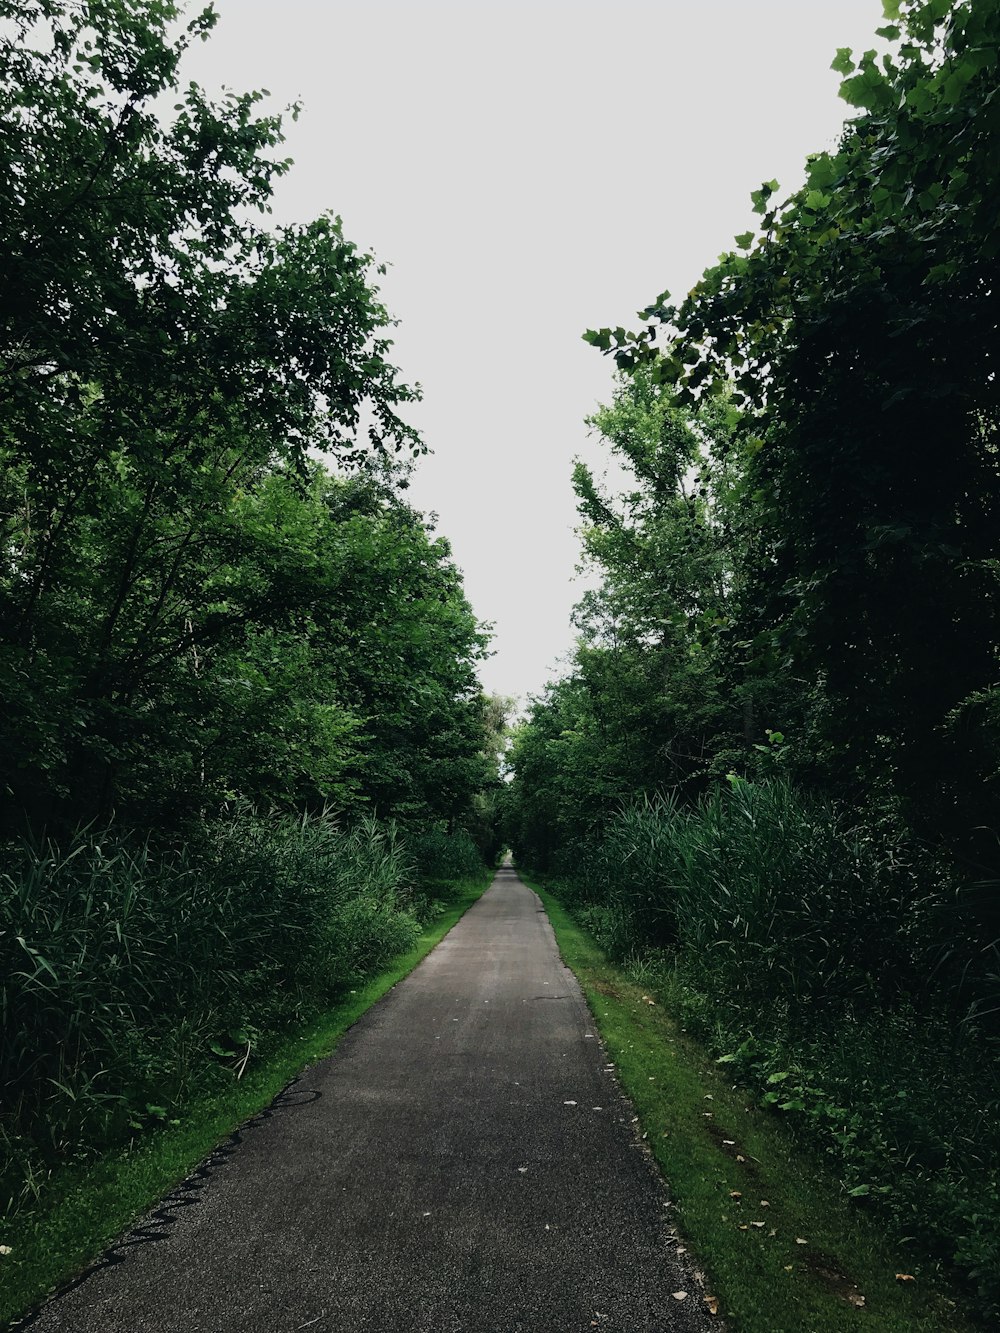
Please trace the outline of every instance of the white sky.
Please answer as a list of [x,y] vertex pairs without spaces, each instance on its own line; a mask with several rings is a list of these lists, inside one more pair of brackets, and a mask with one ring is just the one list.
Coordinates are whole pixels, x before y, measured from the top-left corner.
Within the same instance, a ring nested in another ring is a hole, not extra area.
[[806,153],[833,146],[847,110],[829,66],[837,47],[869,48],[883,15],[880,0],[540,0],[463,0],[215,0],[221,18],[213,38],[193,51],[183,72],[208,88],[269,88],[276,109],[300,97],[305,110],[297,125],[287,121],[287,152],[297,164],[277,189],[275,220],[306,222],[325,210],[342,214],[347,236],[393,266],[380,285],[385,303],[397,318],[395,358],[407,380],[421,382],[426,398],[409,413],[435,453],[421,461],[409,495],[414,504],[439,515],[439,530],[450,539],[477,616],[495,624],[495,654],[480,672],[487,690],[516,695],[540,691],[572,644],[569,616],[582,585],[573,581],[578,552],[570,469],[577,454],[600,466],[600,450],[582,422],[611,392],[611,364],[580,340],[586,327],[636,323],[635,312],[666,288],[679,297],[752,220],[748,192],[773,176],[787,189],[800,183]]

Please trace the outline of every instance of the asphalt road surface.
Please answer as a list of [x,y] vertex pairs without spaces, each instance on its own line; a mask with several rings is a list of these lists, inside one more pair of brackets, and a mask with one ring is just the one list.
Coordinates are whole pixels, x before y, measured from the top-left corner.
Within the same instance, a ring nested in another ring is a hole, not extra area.
[[701,1287],[673,1251],[666,1193],[636,1135],[630,1108],[616,1084],[576,981],[560,960],[550,926],[536,896],[508,868],[427,959],[351,1028],[332,1057],[313,1067],[173,1193],[76,1286],[44,1307],[31,1333],[284,1333],[377,1330],[381,1333],[539,1333],[688,1331],[720,1326],[704,1312]]

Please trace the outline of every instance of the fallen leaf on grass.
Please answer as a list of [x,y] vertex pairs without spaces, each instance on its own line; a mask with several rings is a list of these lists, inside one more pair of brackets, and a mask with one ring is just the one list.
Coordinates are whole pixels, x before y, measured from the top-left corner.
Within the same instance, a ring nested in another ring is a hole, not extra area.
[[737,1154],[735,1160],[739,1163],[744,1163],[746,1159],[743,1155]]
[[766,1224],[762,1221],[753,1221],[750,1225],[754,1227],[759,1229],[763,1229]]
[[915,1277],[913,1275],[904,1273],[896,1273],[895,1276],[896,1281],[901,1282],[911,1282],[915,1281]]
[[718,1315],[719,1307],[719,1303],[716,1297],[709,1295],[705,1295],[703,1299],[710,1315],[714,1316]]
[[739,1200],[743,1197],[741,1191],[737,1190],[731,1190],[729,1193],[729,1197],[735,1200]]
[[805,1238],[795,1237],[795,1243],[801,1245],[805,1245],[809,1243]]
[[0,1245],[0,1256],[9,1256],[12,1252],[12,1247],[5,1245]]
[[688,1294],[686,1291],[679,1291],[672,1293],[673,1298],[678,1301],[682,1301],[688,1298]]
[[849,1293],[846,1298],[849,1304],[856,1308],[864,1308],[866,1303],[866,1297],[858,1293]]

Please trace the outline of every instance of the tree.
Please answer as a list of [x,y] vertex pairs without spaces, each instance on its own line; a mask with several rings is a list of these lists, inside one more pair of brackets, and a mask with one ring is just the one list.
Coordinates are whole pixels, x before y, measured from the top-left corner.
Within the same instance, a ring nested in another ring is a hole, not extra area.
[[[196,85],[182,86],[178,67],[189,42],[209,35],[216,17],[207,9],[176,32],[179,8],[162,0],[2,0],[0,52],[0,240],[6,260],[0,275],[0,511],[4,539],[0,559],[0,737],[6,760],[7,815],[41,823],[110,813],[123,765],[160,740],[178,691],[191,690],[209,655],[228,652],[250,626],[274,624],[274,588],[260,563],[262,532],[246,530],[247,504],[274,470],[303,474],[308,450],[322,450],[348,465],[423,446],[396,410],[416,397],[389,361],[388,317],[373,286],[374,260],[345,239],[335,217],[269,232],[252,218],[267,212],[274,184],[290,165],[278,156],[282,123],[256,111],[262,94],[231,95],[214,105]],[[176,98],[172,118],[162,118],[166,97]]]
[[997,680],[998,609],[996,563],[998,477],[997,324],[995,310],[998,246],[993,217],[997,177],[995,93],[1000,16],[997,1],[887,0],[882,38],[895,48],[884,56],[839,52],[833,66],[845,76],[841,93],[859,112],[846,126],[838,150],[810,157],[804,186],[777,205],[775,181],[753,195],[761,219],[760,234],[747,233],[677,308],[664,295],[641,313],[650,321],[641,336],[603,330],[587,336],[628,368],[648,361],[684,401],[717,391],[732,379],[763,445],[750,468],[750,488],[759,494],[765,556],[751,579],[783,670],[805,679],[818,700],[816,742],[829,778],[856,793],[880,788],[902,802],[916,825],[981,858],[988,851],[973,827],[996,824],[994,765],[973,769],[968,757],[993,748],[975,727],[994,728],[995,712],[982,702]]

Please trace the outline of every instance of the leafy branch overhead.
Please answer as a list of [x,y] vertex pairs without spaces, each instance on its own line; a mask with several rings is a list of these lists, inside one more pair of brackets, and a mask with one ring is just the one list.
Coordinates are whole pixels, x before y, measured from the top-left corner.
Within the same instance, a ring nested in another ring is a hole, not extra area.
[[924,306],[891,312],[890,325],[904,331],[912,320],[929,321],[948,299],[981,300],[983,265],[995,261],[1000,243],[988,223],[993,205],[990,185],[995,135],[993,101],[998,15],[994,0],[957,4],[947,0],[914,0],[884,5],[891,23],[878,30],[889,50],[839,50],[831,68],[842,75],[841,96],[860,113],[847,122],[837,151],[812,154],[806,163],[804,184],[781,203],[774,179],[751,194],[760,230],[736,237],[737,249],[711,268],[679,306],[665,292],[638,314],[648,325],[640,332],[604,329],[585,334],[587,341],[614,356],[621,369],[652,359],[659,378],[687,397],[732,379],[748,404],[759,405],[780,378],[784,358],[802,331],[829,317],[833,303],[876,289],[903,267],[908,285],[922,288]]

